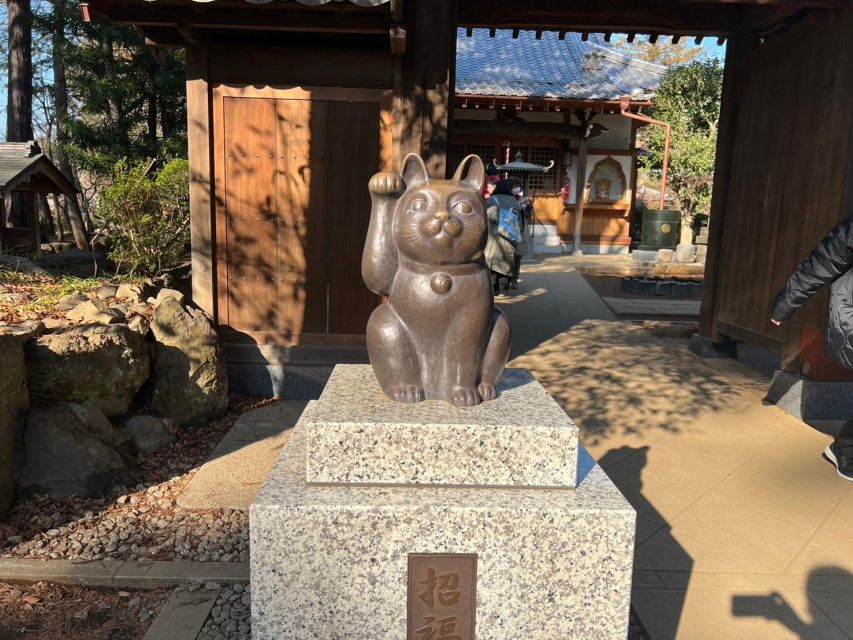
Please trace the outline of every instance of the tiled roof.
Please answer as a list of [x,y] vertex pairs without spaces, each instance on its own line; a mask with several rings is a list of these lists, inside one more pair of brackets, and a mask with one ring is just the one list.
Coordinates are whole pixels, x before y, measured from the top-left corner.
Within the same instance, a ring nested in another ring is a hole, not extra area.
[[487,29],[474,29],[471,37],[467,37],[465,29],[457,29],[456,94],[576,99],[581,100],[615,100],[624,95],[645,99],[651,98],[666,71],[666,67],[635,59],[621,53],[593,35],[585,43],[578,33],[566,32],[564,40],[560,40],[556,32],[543,32],[537,41],[534,31],[521,31],[515,39],[509,30],[498,30],[493,38]]

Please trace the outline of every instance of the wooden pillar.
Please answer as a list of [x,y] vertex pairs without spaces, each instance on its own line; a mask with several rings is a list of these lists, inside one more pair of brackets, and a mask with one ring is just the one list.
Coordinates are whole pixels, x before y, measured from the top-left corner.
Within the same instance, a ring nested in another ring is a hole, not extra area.
[[214,214],[212,180],[213,172],[211,146],[212,136],[207,49],[201,46],[187,47],[187,79],[188,153],[190,180],[192,291],[194,303],[214,318],[216,313],[215,298]]
[[32,225],[30,231],[30,237],[34,245],[34,252],[37,256],[41,256],[41,219],[40,194],[34,190],[29,193],[29,200],[31,217],[30,224]]
[[395,123],[398,128],[399,154],[394,163],[397,168],[403,156],[411,152],[420,153],[432,175],[439,176],[448,174],[447,155],[451,143],[452,113],[452,96],[454,91],[456,40],[456,0],[407,1],[404,5],[406,37],[406,51],[402,58],[399,73],[395,73]]
[[0,250],[6,249],[6,239],[7,217],[7,195],[0,190]]
[[585,134],[587,120],[582,119],[582,129],[579,147],[578,162],[578,180],[575,209],[573,245],[572,255],[584,255],[581,248],[582,236],[582,226],[586,192],[586,172],[587,162],[588,140]]
[[717,327],[720,289],[719,273],[726,236],[726,221],[731,175],[731,169],[736,138],[740,104],[750,77],[752,57],[758,42],[755,36],[746,34],[734,34],[729,37],[726,53],[715,163],[715,168],[709,224],[709,238],[704,281],[704,291],[699,320],[699,334],[716,342],[722,341]]

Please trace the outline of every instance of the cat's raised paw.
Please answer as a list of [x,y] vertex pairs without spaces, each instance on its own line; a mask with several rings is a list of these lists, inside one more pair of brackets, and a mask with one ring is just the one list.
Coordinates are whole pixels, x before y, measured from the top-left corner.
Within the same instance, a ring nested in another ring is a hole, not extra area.
[[478,392],[475,388],[468,388],[458,387],[453,390],[452,399],[452,403],[457,406],[474,406],[480,404],[481,398]]
[[483,401],[490,401],[495,399],[497,395],[496,391],[495,386],[487,383],[480,383],[478,386],[478,391]]
[[401,176],[397,172],[383,171],[373,175],[369,182],[369,189],[371,193],[382,195],[397,195],[405,191],[405,185]]
[[397,401],[414,403],[423,401],[425,399],[424,388],[414,385],[397,385],[390,388],[388,395],[393,399]]

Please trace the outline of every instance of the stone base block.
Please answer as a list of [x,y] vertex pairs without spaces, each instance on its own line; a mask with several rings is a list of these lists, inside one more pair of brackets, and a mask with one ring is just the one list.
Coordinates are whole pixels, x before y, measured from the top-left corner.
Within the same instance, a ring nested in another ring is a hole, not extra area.
[[853,418],[853,382],[824,382],[814,381],[794,373],[777,370],[774,374],[767,392],[766,401],[773,404],[797,418],[809,423],[822,422],[844,422]]
[[734,341],[728,341],[717,343],[708,338],[697,333],[695,333],[690,336],[689,350],[696,355],[702,358],[737,358],[737,343]]
[[327,640],[407,640],[407,575],[409,554],[476,554],[475,640],[624,640],[627,636],[636,513],[582,447],[578,488],[574,489],[323,486],[309,485],[305,479],[305,424],[301,421],[250,510],[253,637],[257,640]]
[[442,401],[427,401],[415,404],[395,402],[384,397],[370,365],[337,365],[319,401],[310,405],[303,416],[306,433],[306,479],[310,483],[473,485],[546,487],[575,487],[577,477],[578,429],[556,402],[527,370],[506,369],[498,382],[498,398],[474,407],[459,408]]

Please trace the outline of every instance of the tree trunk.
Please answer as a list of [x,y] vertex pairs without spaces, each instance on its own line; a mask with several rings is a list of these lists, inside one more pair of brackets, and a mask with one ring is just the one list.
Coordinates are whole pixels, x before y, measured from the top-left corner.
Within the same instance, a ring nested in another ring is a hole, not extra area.
[[32,21],[30,0],[8,0],[8,51],[9,55],[8,70],[7,125],[6,137],[8,142],[21,142],[33,139],[32,122]]
[[56,230],[58,242],[65,242],[65,225],[63,219],[65,216],[63,208],[61,207],[59,197],[54,193],[52,197],[53,202],[54,216],[54,223]]
[[[66,154],[68,111],[68,97],[65,60],[64,53],[67,45],[65,31],[67,20],[66,8],[67,0],[53,0],[54,16],[52,39],[53,66],[54,78],[54,100],[56,120],[57,142],[57,151],[55,157],[63,174],[74,184],[75,180],[72,169]],[[88,239],[86,235],[84,223],[75,199],[72,204],[71,199],[67,198],[63,211],[57,211],[58,218],[63,214],[67,220],[77,248],[81,250],[88,250]]]
[[[157,98],[156,94],[152,92],[147,97],[147,141],[150,148],[150,153],[152,157],[156,157],[157,153],[157,127],[158,119]],[[152,77],[151,81],[152,89],[154,83]]]
[[[107,80],[113,85],[116,81],[115,60],[114,55],[113,42],[107,28],[104,33],[101,43],[102,49],[105,59],[105,75]],[[109,106],[110,116],[114,123],[118,124],[120,119],[120,108],[114,98],[108,98]]]
[[58,235],[46,194],[42,193],[38,195],[38,197],[40,206],[37,207],[39,215],[39,222],[42,232],[41,237],[44,242],[53,236]]

